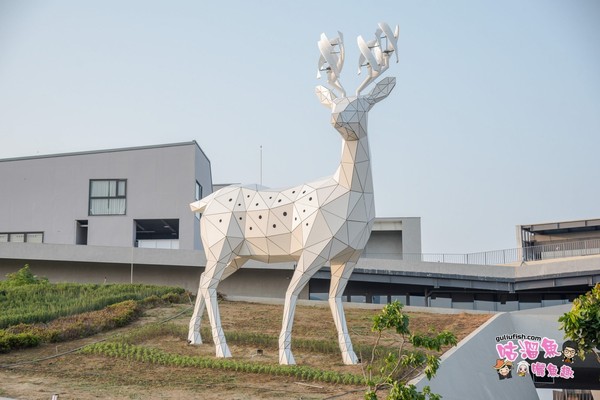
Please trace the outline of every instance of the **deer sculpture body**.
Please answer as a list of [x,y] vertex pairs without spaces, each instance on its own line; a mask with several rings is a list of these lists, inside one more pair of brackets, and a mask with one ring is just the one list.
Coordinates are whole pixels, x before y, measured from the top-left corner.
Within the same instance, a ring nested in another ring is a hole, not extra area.
[[329,303],[337,330],[344,364],[356,364],[358,360],[352,346],[345,319],[341,298],[349,278],[369,238],[375,215],[373,187],[367,131],[367,114],[373,105],[388,96],[395,84],[395,78],[383,78],[368,95],[360,95],[360,90],[368,85],[388,67],[390,54],[396,50],[398,27],[393,34],[386,24],[379,24],[375,40],[367,43],[360,36],[358,40],[362,63],[370,72],[353,97],[346,97],[339,80],[344,55],[342,36],[331,41],[323,34],[319,43],[321,54],[319,69],[327,71],[329,83],[341,96],[322,86],[315,88],[320,102],[331,110],[331,122],[343,139],[341,162],[335,173],[330,177],[288,188],[273,190],[257,185],[225,187],[190,205],[193,212],[202,212],[200,224],[202,241],[207,260],[205,270],[201,276],[194,312],[190,320],[188,340],[192,344],[202,344],[199,327],[204,306],[208,310],[217,357],[231,357],[223,331],[216,297],[218,284],[252,259],[268,263],[296,261],[296,266],[286,292],[281,333],[279,337],[279,363],[284,364],[296,364],[291,349],[291,334],[296,302],[301,291],[315,273],[326,263],[330,262],[331,276]]

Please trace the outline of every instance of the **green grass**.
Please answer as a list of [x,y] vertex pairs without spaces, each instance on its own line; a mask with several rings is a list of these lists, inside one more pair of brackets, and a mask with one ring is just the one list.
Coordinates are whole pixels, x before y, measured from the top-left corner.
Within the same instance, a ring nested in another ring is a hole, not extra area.
[[21,323],[27,323],[48,322],[60,317],[103,309],[107,306],[127,300],[134,300],[139,301],[152,296],[164,296],[170,293],[182,294],[184,290],[180,288],[136,284],[113,284],[107,285],[63,283],[59,284],[33,284],[14,287],[4,287],[0,292],[0,329]]

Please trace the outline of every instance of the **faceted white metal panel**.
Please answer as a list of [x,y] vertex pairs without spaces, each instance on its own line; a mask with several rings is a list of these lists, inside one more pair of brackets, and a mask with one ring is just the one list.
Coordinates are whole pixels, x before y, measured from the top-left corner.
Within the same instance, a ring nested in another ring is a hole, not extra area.
[[[202,212],[200,223],[202,241],[207,259],[206,268],[200,279],[198,295],[189,327],[188,340],[193,344],[203,343],[199,331],[202,313],[205,306],[208,310],[217,357],[231,357],[221,325],[216,293],[218,284],[240,268],[250,259],[269,263],[296,261],[296,267],[286,293],[281,333],[279,337],[279,363],[294,364],[295,360],[291,350],[291,334],[296,303],[299,293],[314,274],[328,262],[331,267],[331,280],[329,302],[335,324],[344,363],[353,365],[359,361],[353,350],[345,319],[341,297],[354,267],[369,238],[375,214],[372,176],[367,131],[367,115],[372,106],[389,95],[395,84],[395,78],[383,78],[369,94],[347,97],[339,81],[344,59],[343,37],[340,32],[337,38],[330,40],[323,33],[318,43],[321,55],[318,63],[319,71],[325,71],[332,90],[318,85],[316,92],[319,101],[331,110],[331,124],[340,133],[343,142],[340,165],[333,175],[319,180],[283,189],[271,189],[257,185],[234,185],[223,188],[190,205],[193,212]],[[386,24],[379,24],[375,40],[368,42],[359,37],[358,41],[361,54],[360,64],[369,70],[369,76],[358,89],[357,94],[388,68],[390,55],[397,50],[398,27],[394,33]]]

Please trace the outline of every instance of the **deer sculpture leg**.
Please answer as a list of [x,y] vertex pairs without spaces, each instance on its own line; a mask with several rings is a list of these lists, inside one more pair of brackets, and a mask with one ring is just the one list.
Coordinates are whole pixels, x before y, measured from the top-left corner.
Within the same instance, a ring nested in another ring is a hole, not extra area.
[[311,278],[324,263],[326,259],[323,256],[304,251],[301,256],[286,292],[282,324],[282,329],[279,338],[279,363],[289,365],[296,364],[291,349],[291,335],[296,304],[298,296],[301,291]]
[[338,340],[344,364],[349,365],[358,363],[358,359],[353,349],[346,322],[341,298],[349,278],[355,266],[355,262],[351,261],[346,262],[342,262],[331,260],[331,279],[329,295],[329,304],[338,334]]
[[[200,284],[198,291],[193,314],[189,324],[188,337],[188,341],[190,344],[197,345],[202,344],[200,329],[202,316],[204,311],[205,301],[201,291],[201,286]],[[248,259],[236,258],[229,263],[223,272],[220,280],[221,282],[231,275],[244,265]]]
[[227,345],[221,325],[220,316],[217,300],[217,287],[221,279],[220,279],[229,261],[225,262],[216,262],[212,260],[207,260],[207,266],[205,271],[202,275],[200,281],[200,292],[204,299],[206,305],[207,311],[211,325],[213,340],[215,344],[217,357],[232,357]]
[[203,296],[199,287],[196,299],[194,310],[192,316],[190,320],[188,332],[188,344],[198,345],[203,343],[202,342],[200,331],[201,320],[205,305]]

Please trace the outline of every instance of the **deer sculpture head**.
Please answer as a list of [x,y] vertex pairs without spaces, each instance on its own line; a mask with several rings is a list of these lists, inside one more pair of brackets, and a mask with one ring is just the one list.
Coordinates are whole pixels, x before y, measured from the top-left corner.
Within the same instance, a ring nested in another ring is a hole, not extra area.
[[387,97],[395,85],[395,78],[389,77],[381,80],[368,95],[362,95],[337,98],[332,91],[320,85],[315,89],[320,102],[331,110],[331,123],[336,130],[341,134],[343,139],[347,141],[352,141],[367,137],[367,115],[373,105]]

